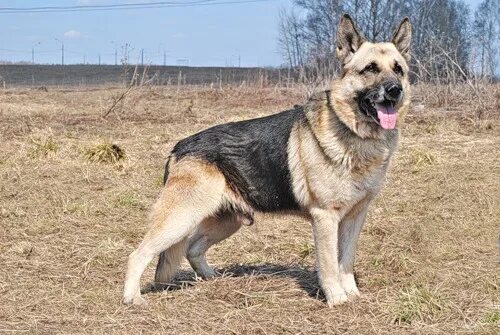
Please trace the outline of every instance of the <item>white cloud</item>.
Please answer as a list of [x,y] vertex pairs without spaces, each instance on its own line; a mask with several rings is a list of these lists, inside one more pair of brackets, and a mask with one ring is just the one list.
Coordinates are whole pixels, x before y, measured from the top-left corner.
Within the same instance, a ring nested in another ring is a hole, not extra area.
[[172,35],[172,38],[179,39],[185,38],[187,36],[183,33],[179,33],[181,32],[177,33],[176,33]]
[[69,30],[64,33],[64,37],[72,39],[75,39],[83,37],[83,33],[75,30]]

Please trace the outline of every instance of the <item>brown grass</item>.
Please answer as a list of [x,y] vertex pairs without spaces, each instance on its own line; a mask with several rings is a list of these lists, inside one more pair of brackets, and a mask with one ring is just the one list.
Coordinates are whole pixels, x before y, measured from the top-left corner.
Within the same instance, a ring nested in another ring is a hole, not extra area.
[[[402,142],[384,190],[371,209],[359,245],[356,274],[363,297],[354,303],[330,309],[323,303],[314,271],[314,252],[309,223],[297,218],[261,215],[254,226],[244,228],[235,236],[210,250],[209,259],[222,275],[213,281],[198,281],[186,265],[178,277],[177,286],[168,291],[147,293],[150,304],[147,308],[125,307],[120,301],[127,256],[136,247],[147,228],[146,216],[160,189],[164,161],[168,151],[179,138],[217,123],[265,115],[287,108],[304,100],[301,91],[278,89],[231,88],[219,90],[184,87],[179,90],[170,88],[151,88],[135,91],[124,99],[119,115],[111,114],[105,120],[101,117],[119,90],[12,90],[0,92],[0,310],[0,333],[64,333],[263,334],[453,334],[457,333],[494,334],[500,330],[499,303],[500,278],[498,258],[500,178],[498,108],[479,121],[471,116],[477,107],[473,101],[448,101],[446,106],[433,105],[424,88],[417,88],[415,100],[426,107],[410,113],[403,131]],[[117,164],[97,164],[88,160],[90,148],[99,152],[113,152],[109,143],[115,144],[128,155]],[[152,264],[144,277],[144,288],[153,277]],[[109,139],[106,149],[95,149],[103,137]]]

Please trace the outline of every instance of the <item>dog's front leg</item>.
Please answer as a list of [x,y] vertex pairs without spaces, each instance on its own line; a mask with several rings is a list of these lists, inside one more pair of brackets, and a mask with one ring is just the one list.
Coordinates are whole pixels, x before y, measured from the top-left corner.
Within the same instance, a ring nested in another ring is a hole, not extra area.
[[355,281],[353,270],[356,248],[358,239],[366,218],[367,212],[371,199],[366,198],[353,207],[340,222],[339,231],[339,256],[340,278],[340,282],[343,288],[350,297],[355,297],[360,295],[360,294]]
[[310,212],[313,220],[313,228],[316,250],[316,261],[319,280],[322,289],[324,293],[329,306],[341,304],[347,301],[347,295],[340,282],[338,255],[338,227],[340,220],[338,212],[316,208],[312,208]]

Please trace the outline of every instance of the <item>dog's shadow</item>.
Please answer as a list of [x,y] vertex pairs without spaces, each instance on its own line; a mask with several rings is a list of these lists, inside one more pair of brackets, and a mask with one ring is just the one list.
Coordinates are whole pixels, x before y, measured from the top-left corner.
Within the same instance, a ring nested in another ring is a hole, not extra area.
[[[324,298],[321,292],[316,272],[306,267],[295,265],[286,266],[268,263],[257,265],[231,265],[227,267],[215,269],[218,274],[216,278],[239,277],[275,277],[288,278],[294,280],[310,297],[322,299]],[[188,288],[196,284],[199,280],[193,271],[182,270],[178,272],[175,278],[171,283],[165,284],[158,284],[150,283],[142,292],[143,294],[167,291],[173,291]]]

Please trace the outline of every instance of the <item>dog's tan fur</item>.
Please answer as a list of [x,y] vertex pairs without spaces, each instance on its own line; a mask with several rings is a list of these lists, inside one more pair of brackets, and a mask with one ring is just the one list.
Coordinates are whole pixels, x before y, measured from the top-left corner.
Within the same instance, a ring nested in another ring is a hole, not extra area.
[[[354,256],[358,237],[364,222],[369,205],[382,187],[390,160],[397,147],[399,133],[397,129],[385,130],[357,110],[356,92],[396,76],[393,70],[396,61],[401,65],[405,74],[400,78],[405,94],[397,107],[399,114],[405,114],[410,102],[408,76],[408,50],[411,26],[407,20],[403,21],[392,43],[371,43],[364,40],[350,19],[343,17],[338,30],[338,58],[344,63],[342,76],[333,82],[330,90],[314,95],[304,106],[305,120],[294,125],[290,134],[288,145],[288,159],[293,193],[301,209],[301,214],[311,218],[317,252],[317,264],[320,283],[330,306],[347,301],[349,296],[359,296],[353,273]],[[246,223],[246,218],[223,208],[239,208],[244,212],[251,212],[252,208],[229,184],[223,174],[213,165],[201,159],[185,158],[178,161],[173,156],[170,163],[170,176],[152,211],[150,229],[138,249],[130,255],[123,300],[127,303],[143,303],[139,288],[139,280],[145,268],[155,255],[167,250],[159,261],[155,279],[159,283],[166,283],[171,279],[181,259],[185,254],[196,272],[204,278],[212,277],[215,273],[206,262],[205,253],[210,246],[230,236]],[[381,70],[378,74],[360,74],[361,70],[372,62],[376,62]]]

